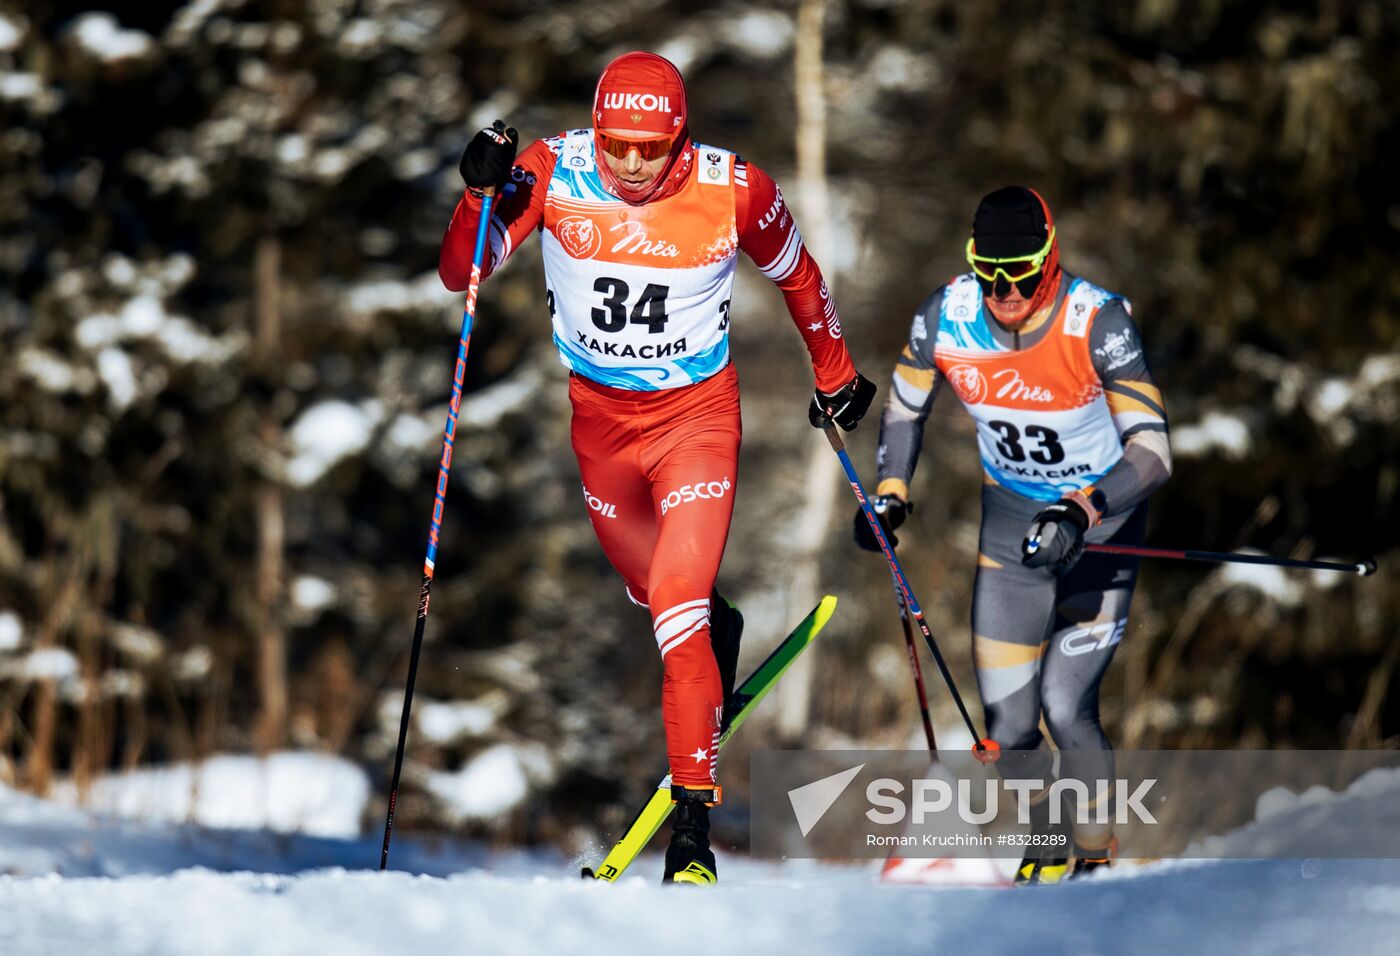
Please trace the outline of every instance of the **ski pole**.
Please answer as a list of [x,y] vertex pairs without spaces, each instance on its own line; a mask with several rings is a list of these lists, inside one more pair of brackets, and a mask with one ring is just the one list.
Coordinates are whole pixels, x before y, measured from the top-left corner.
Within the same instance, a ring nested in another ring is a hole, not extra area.
[[840,461],[852,488],[887,561],[904,602],[923,636],[966,725],[974,740],[974,754],[983,762],[995,761],[999,755],[999,744],[978,734],[962,697],[958,691],[950,671],[938,647],[910,585],[870,503],[868,497],[834,424],[829,420],[821,427]]
[[902,629],[911,665],[921,713],[922,722],[929,749],[932,753],[937,751],[935,734],[932,725],[927,696],[916,646],[913,636],[908,610],[898,578],[892,574]]
[[429,606],[431,585],[434,573],[458,418],[461,404],[466,362],[476,307],[491,207],[495,191],[494,187],[487,187],[484,192],[453,377],[453,382],[440,459],[423,573],[390,791],[379,868],[381,872],[387,868],[394,816],[410,720],[411,706]]
[[1371,576],[1377,569],[1375,558],[1367,558],[1355,563],[1278,558],[1270,556],[1225,552],[1217,552],[1187,549],[1183,550],[1108,544],[1087,544],[1084,549],[1088,552],[1219,563],[1235,563],[1355,573],[1364,576]]

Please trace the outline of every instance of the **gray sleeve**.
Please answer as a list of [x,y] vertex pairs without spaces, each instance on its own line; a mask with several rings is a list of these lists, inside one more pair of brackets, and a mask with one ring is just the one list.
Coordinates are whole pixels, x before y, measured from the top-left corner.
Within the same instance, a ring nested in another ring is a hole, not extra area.
[[924,427],[943,379],[934,362],[933,350],[943,293],[941,288],[926,298],[915,313],[908,340],[898,359],[882,416],[877,461],[878,477],[877,494],[895,494],[908,501],[908,490],[922,446]]
[[1160,391],[1154,383],[1145,358],[1145,350],[1128,306],[1124,300],[1116,299],[1104,305],[1094,318],[1089,338],[1093,364],[1103,386],[1107,403],[1124,448],[1123,456],[1093,487],[1103,495],[1101,514],[1106,517],[1129,511],[1164,484],[1171,475],[1172,463],[1167,416]]

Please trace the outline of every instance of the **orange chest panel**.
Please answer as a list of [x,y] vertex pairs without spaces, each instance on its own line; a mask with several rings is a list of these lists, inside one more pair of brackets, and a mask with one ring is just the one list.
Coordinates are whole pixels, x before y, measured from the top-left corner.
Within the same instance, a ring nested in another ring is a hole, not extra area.
[[546,200],[543,226],[570,258],[664,269],[693,269],[713,266],[735,257],[738,249],[733,176],[733,154],[712,150],[707,162],[701,146],[689,181],[677,193],[664,199],[635,207],[607,194],[590,159],[588,174],[578,170],[570,176],[566,165],[557,166]]
[[1078,297],[1068,295],[1051,321],[1046,335],[1035,345],[1021,350],[1010,350],[993,339],[975,282],[951,283],[939,324],[934,353],[935,364],[970,411],[980,406],[1030,411],[1066,411],[1090,405],[1102,394],[1102,386],[1092,362],[1086,336],[1087,320],[1071,321],[1070,311],[1080,303]]

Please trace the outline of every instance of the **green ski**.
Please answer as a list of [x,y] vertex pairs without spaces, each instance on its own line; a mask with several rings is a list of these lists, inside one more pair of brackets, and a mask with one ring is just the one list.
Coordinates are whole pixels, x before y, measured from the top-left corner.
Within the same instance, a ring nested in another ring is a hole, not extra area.
[[[719,742],[721,749],[800,654],[809,646],[831,617],[837,602],[836,596],[827,595],[750,676],[734,690],[726,706],[726,713],[733,715]],[[597,869],[584,867],[582,877],[612,882],[619,878],[642,851],[672,812],[671,779],[669,773],[662,780],[649,800]]]

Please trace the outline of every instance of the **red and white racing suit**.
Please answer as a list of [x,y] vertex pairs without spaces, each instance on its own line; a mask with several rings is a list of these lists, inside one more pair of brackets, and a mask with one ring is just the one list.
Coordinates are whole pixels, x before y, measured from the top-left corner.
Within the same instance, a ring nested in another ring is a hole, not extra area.
[[[535,142],[522,152],[488,226],[487,274],[500,267],[533,230],[542,232],[547,299],[560,360],[571,370],[572,438],[594,531],[634,601],[649,608],[664,669],[663,710],[673,782],[690,788],[714,785],[722,691],[709,636],[710,598],[732,517],[741,427],[736,373],[729,357],[730,302],[738,251],[742,249],[783,292],[788,309],[810,352],[818,389],[835,392],[856,376],[828,290],[774,181],[765,172],[723,149],[693,143],[689,179],[674,193],[642,205],[629,205],[607,190],[595,164],[593,130],[584,128]],[[459,203],[442,244],[439,271],[448,289],[467,287],[481,201],[467,193]]]

